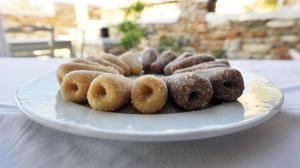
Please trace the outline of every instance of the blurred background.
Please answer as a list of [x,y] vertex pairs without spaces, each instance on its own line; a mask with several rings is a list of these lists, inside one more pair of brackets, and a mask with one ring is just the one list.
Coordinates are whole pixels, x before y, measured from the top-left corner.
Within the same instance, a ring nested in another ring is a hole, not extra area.
[[178,53],[185,51],[200,52],[208,52],[218,58],[241,59],[300,59],[300,0],[138,0],[87,0],[83,1],[69,0],[0,0],[0,22],[2,21],[2,46],[2,54],[6,45],[7,50],[4,56],[21,57],[55,57],[60,58],[94,56],[98,55],[102,52],[108,52],[118,55],[128,50],[139,52],[148,47],[156,48],[160,52],[166,49],[170,49]]

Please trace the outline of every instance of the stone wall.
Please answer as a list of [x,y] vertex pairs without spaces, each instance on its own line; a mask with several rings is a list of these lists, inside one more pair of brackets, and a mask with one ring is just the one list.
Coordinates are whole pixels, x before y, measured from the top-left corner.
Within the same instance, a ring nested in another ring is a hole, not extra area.
[[159,45],[159,41],[166,38],[173,38],[176,36],[183,36],[184,38],[183,50],[186,50],[198,52],[209,52],[221,57],[225,56],[234,59],[289,59],[288,51],[291,47],[299,51],[300,51],[300,22],[299,18],[287,18],[283,19],[269,18],[253,20],[246,20],[242,21],[238,20],[230,20],[223,22],[220,24],[210,24],[205,18],[207,11],[207,2],[203,1],[188,0],[184,1],[179,1],[179,7],[181,11],[181,15],[178,21],[174,24],[156,25],[148,25],[148,29],[153,33],[148,37],[145,45],[149,45],[154,47]]

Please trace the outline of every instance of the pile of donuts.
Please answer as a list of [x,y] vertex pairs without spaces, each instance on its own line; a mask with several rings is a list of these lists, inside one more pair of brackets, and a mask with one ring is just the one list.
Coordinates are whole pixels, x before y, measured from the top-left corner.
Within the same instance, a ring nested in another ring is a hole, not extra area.
[[[56,74],[57,79],[60,85],[60,93],[65,100],[83,104],[87,103],[94,109],[104,111],[115,111],[119,109],[129,102],[140,112],[145,114],[158,113],[164,106],[169,98],[173,100],[179,107],[185,110],[195,110],[204,108],[213,102],[230,102],[235,101],[242,95],[244,88],[243,78],[241,74],[238,70],[231,67],[228,61],[224,60],[215,60],[214,57],[207,54],[196,54],[185,52],[177,57],[175,53],[169,50],[165,51],[159,55],[155,49],[149,48],[138,55],[131,52],[127,52],[117,57],[111,54],[105,53],[97,57],[91,56],[84,58],[76,58],[67,63],[61,64],[58,68]],[[138,77],[134,79],[129,75],[134,75]]]

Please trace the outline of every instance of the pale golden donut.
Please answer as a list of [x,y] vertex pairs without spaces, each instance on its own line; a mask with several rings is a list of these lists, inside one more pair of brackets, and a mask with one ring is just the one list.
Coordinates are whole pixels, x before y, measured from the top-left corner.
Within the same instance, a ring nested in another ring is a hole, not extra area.
[[86,59],[80,58],[76,58],[74,59],[73,59],[69,62],[74,63],[78,63],[90,65],[95,66],[96,66],[100,65],[92,61]]
[[132,74],[136,75],[140,75],[142,72],[142,65],[140,61],[138,60],[138,56],[131,52],[127,52],[118,57],[122,60],[129,66]]
[[125,73],[125,71],[119,66],[113,63],[99,57],[90,56],[89,55],[86,59],[95,63],[106,66],[110,66],[116,68],[119,72],[119,73],[124,75]]
[[93,79],[102,74],[104,73],[96,71],[78,70],[80,71],[74,71],[69,73],[64,77],[62,82],[61,85],[60,92],[63,98],[68,101],[72,101],[78,103],[83,103],[87,102],[87,94],[90,84],[91,83]]
[[58,68],[56,74],[57,79],[60,84],[61,84],[62,81],[64,76],[68,73],[72,71],[79,70],[86,70],[97,71],[111,73],[118,74],[119,72],[115,68],[102,65],[100,65],[96,66],[79,63],[64,63],[66,64],[61,64]]
[[128,76],[131,74],[129,66],[123,61],[117,57],[113,55],[108,53],[105,53],[101,55],[101,59],[102,58],[105,60],[117,65],[122,68],[125,72],[125,75]]
[[159,111],[165,104],[167,100],[168,96],[168,91],[166,83],[161,79],[152,75],[144,75],[146,76],[139,77],[134,83],[134,85],[131,92],[131,102],[136,109],[142,113],[155,113]]
[[114,111],[120,108],[130,100],[130,94],[132,87],[133,82],[131,79],[127,78],[122,75],[114,74],[102,74],[93,80],[88,91],[88,95],[87,98],[90,105],[93,109],[107,111]]

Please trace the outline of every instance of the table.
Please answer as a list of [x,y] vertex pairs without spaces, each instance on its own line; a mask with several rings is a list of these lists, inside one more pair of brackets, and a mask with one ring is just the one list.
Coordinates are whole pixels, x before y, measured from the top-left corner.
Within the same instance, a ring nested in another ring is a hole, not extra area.
[[268,121],[260,125],[242,132],[224,136],[202,140],[179,142],[158,142],[154,143],[138,142],[125,142],[83,137],[58,131],[42,126],[31,121],[19,111],[15,104],[14,97],[15,89],[27,81],[38,76],[43,73],[55,70],[60,63],[67,61],[62,59],[53,59],[43,60],[32,58],[2,58],[0,61],[0,75],[1,79],[0,86],[0,167],[21,168],[19,167],[32,168],[41,167],[45,168],[60,167],[100,167],[119,168],[123,167],[136,168],[151,168],[162,167],[179,168],[186,167],[191,168],[195,167],[224,168],[250,168],[255,167],[274,168],[279,167],[291,168],[300,167],[300,65],[300,61],[258,61],[254,60],[240,61],[230,61],[234,67],[246,69],[257,73],[271,80],[283,90],[285,97],[285,102],[277,115]]

